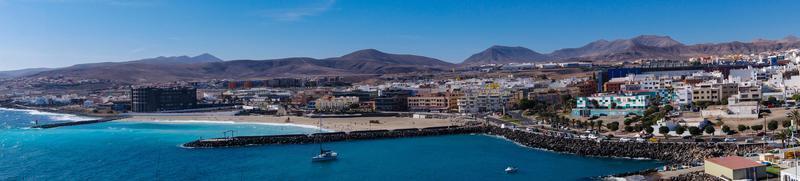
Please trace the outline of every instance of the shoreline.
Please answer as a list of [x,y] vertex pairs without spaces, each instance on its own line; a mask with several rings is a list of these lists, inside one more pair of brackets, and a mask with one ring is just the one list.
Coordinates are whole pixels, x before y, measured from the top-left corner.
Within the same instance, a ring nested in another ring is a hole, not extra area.
[[36,111],[47,114],[60,114],[95,119],[100,119],[116,117],[118,115],[94,115],[83,112],[67,110],[50,107],[33,107],[16,104],[0,103],[0,109],[6,109],[12,111],[24,111],[28,112],[32,111]]
[[[532,133],[509,129],[489,126],[485,133],[478,134],[505,140],[524,147],[536,150],[564,154],[568,154],[585,157],[643,160],[653,160],[661,162],[666,166],[678,164],[691,164],[710,156],[732,155],[740,152],[739,148],[724,144],[671,143],[632,143],[598,142],[587,140],[572,139],[543,135],[537,132]],[[288,117],[295,121],[287,122],[275,122],[285,117],[243,116],[213,116],[218,120],[210,120],[200,119],[196,116],[184,116],[179,119],[168,119],[177,117],[163,116],[135,116],[115,121],[144,122],[167,123],[199,123],[222,124],[247,124],[302,127],[312,129],[320,129],[312,123],[317,123],[314,119],[299,121],[298,117]],[[386,125],[368,125],[369,120],[379,120],[384,119],[374,117],[355,120],[351,118],[342,118],[338,120],[334,118],[325,119],[324,124],[333,123],[339,125],[343,124],[360,123],[366,121],[369,129],[351,130],[352,131],[364,131],[395,130],[389,128],[398,124]],[[9,108],[4,106],[0,110],[5,109],[11,111],[39,111],[47,113],[81,116],[62,112],[51,112],[39,109],[29,109]],[[629,149],[631,148],[645,148],[643,149],[632,149],[636,152],[616,152],[620,149]],[[327,129],[324,125],[322,129],[329,132],[342,131],[340,127],[332,126],[340,129]],[[645,152],[656,153],[662,153],[648,156],[637,155]],[[628,173],[620,173],[598,177],[606,178]],[[408,118],[389,117],[395,119],[399,119],[407,124]],[[428,124],[410,124],[421,128]],[[364,125],[356,124],[352,127],[365,128]],[[663,156],[670,152],[670,156],[658,158],[654,155]],[[587,147],[591,149],[575,149],[579,147]],[[426,121],[423,119],[412,119],[416,121]],[[447,123],[452,124],[452,122],[443,122],[437,124]],[[273,118],[268,120],[263,118]]]
[[[322,119],[322,125],[321,129],[331,132],[343,132],[402,129],[436,127],[458,125],[460,122],[444,119],[419,119],[404,117],[354,117],[352,118],[328,118]],[[231,123],[256,124],[283,126],[295,126],[309,128],[320,129],[319,118],[313,118],[294,116],[283,116],[279,117],[273,116],[132,116],[118,121],[160,122],[168,121],[173,122],[197,122],[230,124]]]
[[[128,118],[117,120],[115,121],[124,122],[132,122],[149,123],[172,124],[170,123],[179,124],[190,124],[194,123],[203,124],[240,124],[259,125],[274,126],[295,127],[311,129],[317,130],[321,128],[319,126],[302,124],[286,123],[273,123],[259,122],[237,121],[224,121],[202,120],[140,120],[133,118]],[[335,132],[335,130],[330,130],[322,128],[323,132]]]

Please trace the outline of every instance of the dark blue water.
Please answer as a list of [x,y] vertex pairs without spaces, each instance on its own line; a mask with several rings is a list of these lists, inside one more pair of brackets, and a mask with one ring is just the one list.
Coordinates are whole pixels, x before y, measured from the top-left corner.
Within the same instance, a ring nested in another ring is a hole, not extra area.
[[[565,154],[559,154],[522,147],[503,139],[480,135],[464,135],[329,143],[325,146],[340,152],[340,160],[329,163],[311,163],[310,159],[318,150],[318,145],[292,145],[213,149],[184,149],[178,145],[198,138],[220,137],[225,130],[237,130],[239,135],[283,134],[288,133],[312,133],[315,129],[286,126],[248,124],[114,122],[43,130],[22,128],[30,124],[30,119],[39,119],[43,122],[63,121],[65,115],[33,115],[29,112],[0,110],[0,170],[0,180],[335,180],[580,180],[590,177],[657,167],[660,163],[653,161],[582,157]],[[519,173],[510,175],[502,172],[509,164],[520,168]]]

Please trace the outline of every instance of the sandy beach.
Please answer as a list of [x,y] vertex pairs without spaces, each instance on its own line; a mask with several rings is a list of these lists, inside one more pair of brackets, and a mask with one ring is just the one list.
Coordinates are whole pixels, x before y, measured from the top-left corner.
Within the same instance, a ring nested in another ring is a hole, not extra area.
[[[335,131],[345,131],[378,130],[387,129],[385,130],[412,128],[418,128],[459,125],[463,122],[446,119],[418,119],[406,117],[354,117],[352,118],[323,118],[323,129]],[[315,127],[319,125],[319,119],[315,118],[300,117],[294,116],[284,116],[280,117],[274,116],[136,116],[124,119],[119,121],[230,121],[240,123],[263,123],[286,124],[294,124],[311,126]],[[369,123],[375,120],[379,121],[379,123]]]

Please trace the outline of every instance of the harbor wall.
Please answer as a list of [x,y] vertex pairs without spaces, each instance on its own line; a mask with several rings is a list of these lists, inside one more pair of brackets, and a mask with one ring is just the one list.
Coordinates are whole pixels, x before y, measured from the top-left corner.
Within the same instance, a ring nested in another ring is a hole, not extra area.
[[707,143],[679,142],[659,143],[637,142],[600,141],[594,140],[565,138],[546,133],[536,129],[529,131],[491,126],[453,126],[449,127],[438,127],[418,129],[384,130],[322,133],[307,135],[303,134],[263,136],[246,136],[198,140],[182,145],[188,148],[207,148],[228,147],[283,144],[311,144],[321,142],[345,141],[377,139],[464,134],[483,134],[499,136],[522,145],[529,147],[563,153],[567,153],[585,156],[632,158],[651,159],[663,161],[670,164],[693,165],[700,165],[704,158],[732,155],[741,155],[766,150],[766,145],[739,145],[731,143]]

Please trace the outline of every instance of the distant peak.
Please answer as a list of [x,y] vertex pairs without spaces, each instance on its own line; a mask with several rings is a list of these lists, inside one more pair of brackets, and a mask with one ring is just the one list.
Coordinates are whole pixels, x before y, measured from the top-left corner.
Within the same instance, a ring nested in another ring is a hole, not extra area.
[[640,35],[638,36],[633,38],[630,40],[634,43],[647,46],[658,47],[667,47],[681,45],[683,44],[673,39],[669,36],[649,35]]
[[498,45],[494,45],[484,50],[487,51],[519,51],[532,52],[536,52],[534,51],[529,49],[521,46],[508,46]]
[[210,61],[223,61],[223,60],[215,56],[208,53],[204,53],[193,57],[190,58],[197,60]]
[[513,48],[523,48],[525,47],[517,46],[508,46],[498,45],[494,45],[488,48],[491,49],[498,49]]
[[372,58],[381,57],[389,55],[390,54],[374,49],[363,49],[345,55],[340,58]]
[[782,40],[786,42],[795,42],[800,41],[800,38],[797,37],[793,35],[789,35],[785,37]]

